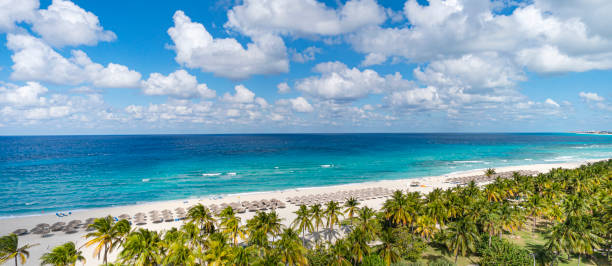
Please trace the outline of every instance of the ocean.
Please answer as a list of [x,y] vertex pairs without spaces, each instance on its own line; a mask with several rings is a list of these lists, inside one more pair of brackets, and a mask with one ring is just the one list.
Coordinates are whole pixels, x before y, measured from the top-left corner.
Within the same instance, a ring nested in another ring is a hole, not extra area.
[[421,177],[482,168],[542,163],[558,163],[612,157],[612,136],[549,133],[433,134],[272,134],[250,135],[140,135],[116,136],[0,136],[0,216],[5,217],[130,204],[152,201],[202,197],[227,194],[353,183],[369,181]]

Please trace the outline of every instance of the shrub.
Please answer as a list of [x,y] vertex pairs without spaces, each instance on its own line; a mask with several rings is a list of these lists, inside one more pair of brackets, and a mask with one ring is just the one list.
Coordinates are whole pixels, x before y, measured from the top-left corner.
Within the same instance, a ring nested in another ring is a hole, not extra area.
[[452,266],[456,265],[454,263],[450,261],[445,258],[439,258],[433,261],[430,261],[428,264],[428,266]]
[[321,248],[318,248],[314,250],[309,250],[309,251],[306,255],[308,261],[310,265],[315,266],[326,266],[331,264],[331,257],[325,249]]
[[400,256],[407,261],[415,262],[421,258],[423,252],[427,246],[425,242],[420,238],[415,236],[409,232],[407,228],[398,228],[395,233],[397,237],[397,242],[399,249]]
[[385,264],[382,258],[379,256],[375,254],[372,254],[367,256],[363,259],[362,266],[385,266]]
[[480,261],[480,265],[495,265],[516,266],[529,265],[533,262],[529,251],[517,245],[511,243],[504,239],[501,239],[493,236],[490,247],[488,244],[488,235],[484,235],[479,242],[478,247],[478,253],[481,258]]

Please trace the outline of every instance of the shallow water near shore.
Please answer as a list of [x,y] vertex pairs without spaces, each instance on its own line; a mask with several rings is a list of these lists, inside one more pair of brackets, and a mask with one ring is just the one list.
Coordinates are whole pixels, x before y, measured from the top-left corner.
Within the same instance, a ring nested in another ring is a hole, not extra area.
[[177,199],[233,193],[264,191],[438,175],[472,169],[543,163],[555,163],[612,157],[612,136],[546,133],[520,134],[277,134],[255,135],[161,135],[139,136],[56,136],[0,137],[0,180],[3,185],[0,189],[0,216],[9,216],[130,204],[141,202]]

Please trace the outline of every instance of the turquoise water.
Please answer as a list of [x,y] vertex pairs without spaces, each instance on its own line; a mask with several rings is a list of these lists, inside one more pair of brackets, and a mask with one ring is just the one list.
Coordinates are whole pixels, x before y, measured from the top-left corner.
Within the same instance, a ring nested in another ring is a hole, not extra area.
[[539,134],[326,134],[244,135],[163,135],[141,136],[64,136],[0,137],[0,212],[0,216],[8,216],[129,204],[141,202],[176,199],[233,193],[275,190],[298,187],[308,187],[435,175],[480,168],[542,163],[556,163],[598,158],[612,158],[612,136],[537,133]]

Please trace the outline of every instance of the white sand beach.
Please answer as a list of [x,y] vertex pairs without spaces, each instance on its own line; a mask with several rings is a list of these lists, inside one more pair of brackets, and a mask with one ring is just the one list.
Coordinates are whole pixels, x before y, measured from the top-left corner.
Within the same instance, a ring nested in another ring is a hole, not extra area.
[[[287,198],[297,196],[306,196],[323,193],[379,187],[393,190],[416,191],[427,193],[436,188],[444,189],[457,186],[447,181],[451,178],[479,175],[483,174],[483,169],[461,172],[457,172],[445,175],[395,180],[389,180],[322,187],[290,189],[286,190],[230,195],[217,199],[204,198],[198,199],[188,199],[146,203],[134,205],[73,211],[71,215],[61,218],[52,213],[42,215],[7,218],[0,219],[0,235],[9,234],[15,230],[22,228],[30,230],[40,223],[52,224],[59,221],[68,223],[73,220],[85,220],[92,217],[101,217],[109,215],[116,217],[122,214],[127,214],[131,216],[139,212],[147,213],[153,210],[161,211],[165,209],[173,210],[179,207],[186,209],[193,205],[200,203],[205,205],[276,198],[284,202],[288,207],[276,210],[285,225],[289,225],[295,217],[293,213],[299,207],[286,202]],[[51,233],[51,235],[44,238],[37,234],[27,234],[19,237],[19,245],[39,243],[39,245],[30,249],[30,257],[25,265],[39,265],[40,256],[54,247],[69,241],[75,242],[78,248],[86,242],[84,236],[87,232],[83,229],[79,229],[78,233],[68,234],[61,231]],[[530,171],[546,172],[553,168],[574,168],[589,162],[594,162],[600,160],[590,160],[570,163],[541,164],[526,165],[496,168],[497,173],[523,170]],[[165,222],[154,224],[149,221],[146,225],[132,227],[142,227],[154,230],[167,230],[173,227],[180,227],[184,221]],[[92,257],[93,247],[82,249],[87,261],[86,265],[99,265],[103,260]],[[386,198],[377,198],[363,201],[360,206],[366,205],[379,210]],[[248,212],[239,214],[243,223],[256,213]],[[117,254],[111,253],[108,260],[113,262]],[[419,182],[419,186],[415,187],[410,184],[415,181]],[[10,261],[6,263],[14,263]]]

